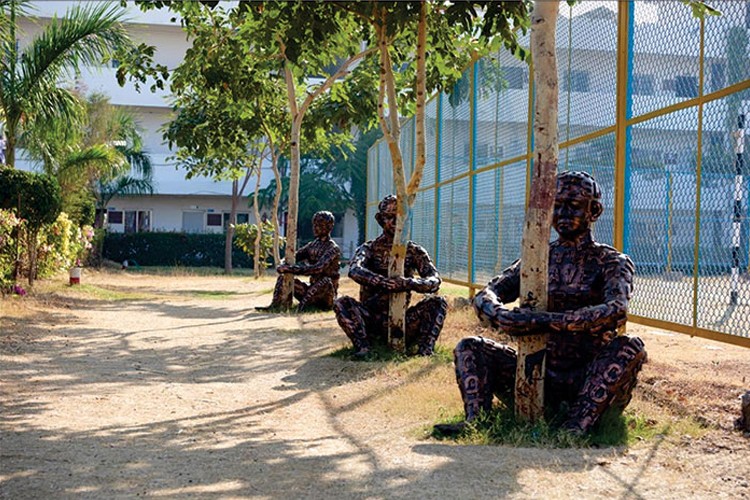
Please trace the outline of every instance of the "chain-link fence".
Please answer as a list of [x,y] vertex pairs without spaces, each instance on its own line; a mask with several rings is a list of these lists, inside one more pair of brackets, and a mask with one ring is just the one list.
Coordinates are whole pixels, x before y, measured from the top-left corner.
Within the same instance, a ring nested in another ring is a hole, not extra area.
[[[750,347],[750,175],[744,161],[744,116],[750,112],[750,1],[722,1],[714,3],[723,15],[697,19],[681,1],[580,2],[571,7],[562,2],[557,29],[559,104],[560,169],[584,170],[593,174],[603,189],[605,213],[594,226],[595,239],[626,251],[636,263],[637,275],[630,310],[631,320]],[[452,92],[435,96],[426,108],[427,153],[424,179],[412,211],[410,238],[428,249],[445,281],[476,289],[518,258],[533,150],[530,118],[534,103],[530,67],[503,50],[470,66]],[[373,219],[379,199],[394,192],[389,148],[382,140],[369,151],[367,237],[374,238],[380,230]],[[414,120],[404,125],[401,142],[407,173],[414,167]]]

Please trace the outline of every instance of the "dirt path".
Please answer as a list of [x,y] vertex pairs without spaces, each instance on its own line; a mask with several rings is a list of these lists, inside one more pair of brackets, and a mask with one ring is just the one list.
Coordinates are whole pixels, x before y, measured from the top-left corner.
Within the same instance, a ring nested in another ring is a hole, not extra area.
[[[750,441],[731,431],[727,419],[702,438],[657,439],[631,449],[540,450],[489,446],[461,446],[425,438],[424,427],[435,422],[437,408],[453,414],[458,406],[458,394],[422,410],[400,411],[411,403],[399,393],[406,381],[423,381],[426,392],[434,385],[451,383],[450,369],[427,360],[402,373],[384,373],[377,363],[357,363],[325,356],[346,343],[331,313],[285,316],[257,313],[251,308],[270,299],[271,281],[255,282],[246,278],[166,277],[98,274],[87,276],[85,281],[113,291],[112,297],[82,299],[58,294],[47,303],[29,308],[5,298],[0,337],[0,497],[5,498],[358,498],[547,498],[594,497],[623,498],[750,497]],[[677,352],[679,358],[693,339],[642,328],[639,333],[658,352]],[[740,371],[750,367],[750,351],[698,340],[693,347],[714,346],[707,353],[737,360]],[[645,389],[665,380],[679,381],[679,375],[656,363],[646,375]]]

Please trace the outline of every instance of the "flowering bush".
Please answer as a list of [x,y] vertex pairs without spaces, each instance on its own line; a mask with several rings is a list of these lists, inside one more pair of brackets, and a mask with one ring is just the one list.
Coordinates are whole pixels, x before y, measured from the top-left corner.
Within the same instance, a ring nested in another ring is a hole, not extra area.
[[94,231],[91,226],[77,227],[63,211],[54,223],[44,227],[40,235],[38,253],[38,273],[40,277],[50,276],[62,269],[66,269],[75,266],[80,266],[85,259],[92,246],[91,242],[94,236]]
[[24,221],[18,218],[13,210],[0,209],[0,286],[6,291],[12,282],[12,275],[16,259],[17,243],[17,230],[23,227]]

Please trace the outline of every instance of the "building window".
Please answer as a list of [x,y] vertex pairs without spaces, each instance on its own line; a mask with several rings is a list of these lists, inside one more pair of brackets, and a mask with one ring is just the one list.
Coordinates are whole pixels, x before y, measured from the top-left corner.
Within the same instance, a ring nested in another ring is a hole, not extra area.
[[182,214],[182,230],[187,233],[198,233],[204,231],[204,213],[200,211],[183,211]]
[[677,76],[675,79],[675,95],[678,97],[689,98],[698,96],[698,81],[697,77],[689,76]]
[[207,213],[206,216],[206,225],[209,227],[221,227],[223,222],[222,214],[218,213]]
[[502,77],[508,89],[524,89],[526,85],[527,81],[526,70],[522,67],[504,67],[502,70]]
[[571,70],[570,73],[565,75],[565,91],[584,92],[589,92],[589,76],[588,72],[577,70]]
[[132,211],[128,210],[124,212],[124,233],[147,232],[151,230],[151,226],[150,221],[151,215],[150,211]]
[[107,223],[110,224],[122,224],[123,222],[123,212],[121,211],[108,211],[107,214]]
[[[249,221],[249,213],[243,212],[237,212],[235,219],[235,224],[247,224]],[[226,211],[223,215],[223,225],[224,229],[227,229],[230,219],[230,213]]]
[[632,87],[633,95],[654,95],[654,78],[652,75],[642,74],[634,74],[633,77]]

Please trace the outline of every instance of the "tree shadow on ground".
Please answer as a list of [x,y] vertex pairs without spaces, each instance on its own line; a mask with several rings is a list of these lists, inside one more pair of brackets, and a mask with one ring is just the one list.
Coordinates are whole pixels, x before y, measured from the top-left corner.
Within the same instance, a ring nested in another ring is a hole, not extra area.
[[[11,498],[130,498],[141,495],[208,499],[234,497],[295,498],[415,497],[420,498],[493,498],[525,492],[518,476],[550,462],[550,451],[489,446],[459,446],[437,442],[389,449],[390,443],[401,443],[409,429],[381,414],[363,415],[371,404],[392,394],[400,386],[429,376],[442,362],[426,360],[393,384],[362,384],[383,368],[384,362],[358,363],[326,355],[346,340],[340,331],[331,332],[331,316],[301,315],[297,329],[280,329],[264,323],[278,318],[221,306],[130,301],[120,305],[105,301],[80,302],[105,314],[118,312],[145,317],[143,327],[124,327],[114,322],[102,328],[76,324],[76,317],[62,314],[64,321],[50,332],[50,322],[61,317],[32,318],[24,328],[38,342],[25,347],[31,355],[0,365],[2,399],[0,413],[0,490]],[[560,472],[584,471],[612,450],[555,450],[552,456]],[[117,400],[119,414],[96,418],[97,398]],[[329,390],[340,387],[352,392],[342,405]],[[206,327],[220,325],[220,333],[204,337]],[[86,419],[84,425],[64,425],[64,420]],[[150,318],[168,320],[167,326],[148,324]],[[431,456],[442,457],[439,463],[419,459]],[[356,426],[369,424],[374,421],[373,431]],[[232,400],[216,410],[216,401]],[[52,405],[52,396],[60,398],[60,406]],[[258,385],[273,389],[260,393]],[[60,407],[71,413],[60,416]]]

